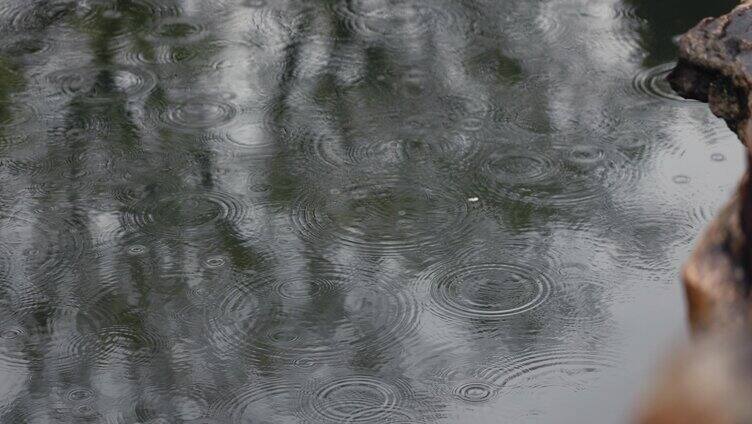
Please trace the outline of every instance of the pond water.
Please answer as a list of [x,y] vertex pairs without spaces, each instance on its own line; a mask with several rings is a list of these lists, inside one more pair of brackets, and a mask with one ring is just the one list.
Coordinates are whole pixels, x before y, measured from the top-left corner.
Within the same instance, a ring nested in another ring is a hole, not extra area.
[[0,417],[2,423],[429,423],[624,422],[662,352],[685,336],[684,309],[677,274],[698,235],[728,197],[743,168],[738,140],[702,104],[680,100],[662,79],[675,59],[672,38],[705,16],[728,11],[734,1],[680,0],[494,0],[4,0],[0,5]]

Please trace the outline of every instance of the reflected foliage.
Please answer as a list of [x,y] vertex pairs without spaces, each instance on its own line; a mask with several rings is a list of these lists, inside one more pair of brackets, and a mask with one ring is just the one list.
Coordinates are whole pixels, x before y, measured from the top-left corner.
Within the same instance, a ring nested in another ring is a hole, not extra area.
[[559,0],[551,2],[335,0],[327,1],[11,0],[0,3],[0,324],[0,421],[16,423],[119,422],[160,423],[396,423],[561,421],[564,406],[586,404],[609,381],[619,381],[635,365],[621,349],[621,331],[635,324],[619,309],[626,299],[645,302],[672,278],[683,253],[710,214],[694,211],[689,219],[683,200],[714,206],[718,199],[676,189],[675,178],[652,158],[690,157],[664,134],[701,130],[672,120],[694,110],[656,88],[654,75],[633,64],[635,54],[668,60],[663,35],[690,24],[707,2],[689,1],[658,30],[665,8],[634,2],[633,7],[649,24],[641,34],[633,31],[634,16],[613,13],[628,6],[617,2]]

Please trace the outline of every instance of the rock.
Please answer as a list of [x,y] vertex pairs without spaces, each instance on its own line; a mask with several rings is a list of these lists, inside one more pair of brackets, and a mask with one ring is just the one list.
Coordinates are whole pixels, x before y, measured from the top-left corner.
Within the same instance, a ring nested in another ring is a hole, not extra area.
[[750,122],[748,95],[752,86],[752,0],[739,6],[730,13],[718,18],[707,18],[681,37],[679,43],[679,62],[668,78],[673,89],[683,97],[709,103],[711,109],[715,115],[724,119],[732,130],[736,131],[742,141],[748,146],[747,141],[752,139],[752,134],[749,130]]
[[750,153],[752,146],[752,105],[750,101],[752,89],[752,0],[748,0],[726,15],[716,18],[707,18],[681,37],[679,44],[679,60],[668,79],[674,90],[683,97],[708,103],[712,112],[724,120],[746,147],[748,168],[740,183],[736,193],[706,230],[683,270],[682,276],[688,305],[690,324],[695,336],[689,345],[672,355],[660,372],[660,377],[641,407],[636,421],[641,424],[696,423],[752,423],[752,259],[752,184],[750,180]]
[[[697,333],[717,327],[725,328],[734,326],[746,320],[748,308],[748,281],[745,269],[745,258],[748,237],[742,232],[741,219],[740,196],[736,194],[709,226],[684,267],[682,275],[688,307],[690,327]],[[746,182],[739,187],[749,187]]]
[[[671,86],[680,96],[708,103],[712,112],[724,120],[747,148],[748,165],[752,143],[752,105],[749,100],[752,89],[752,0],[748,0],[720,18],[706,18],[679,39],[679,61],[668,77]],[[718,325],[724,327],[751,318],[750,283],[752,256],[752,192],[748,169],[739,186],[737,193],[706,231],[683,271],[683,281],[688,302],[690,322],[693,330],[698,331]]]
[[640,424],[671,424],[675,423],[692,424],[731,424],[752,422],[752,348],[752,340],[749,329],[745,327],[744,331],[723,332],[706,337],[690,346],[679,350],[672,355],[661,369],[657,383],[644,399],[636,420]]

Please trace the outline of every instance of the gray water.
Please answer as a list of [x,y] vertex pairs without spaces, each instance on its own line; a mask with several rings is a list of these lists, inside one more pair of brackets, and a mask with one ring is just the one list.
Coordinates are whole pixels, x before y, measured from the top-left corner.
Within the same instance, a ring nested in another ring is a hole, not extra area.
[[698,0],[399,1],[393,0],[2,0],[0,12],[0,423],[541,423],[624,422],[663,352],[685,336],[684,309],[677,274],[698,235],[729,195],[743,168],[738,140],[700,104],[679,99],[662,79],[675,59],[672,38],[704,16],[722,13],[735,2]]

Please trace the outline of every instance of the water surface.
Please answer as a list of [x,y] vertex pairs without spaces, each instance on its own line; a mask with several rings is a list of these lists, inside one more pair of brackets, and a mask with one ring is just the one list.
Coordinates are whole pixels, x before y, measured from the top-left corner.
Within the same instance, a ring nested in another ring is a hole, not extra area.
[[624,422],[658,355],[684,334],[684,313],[677,273],[698,235],[729,195],[743,167],[739,142],[703,105],[678,98],[662,79],[675,61],[672,38],[704,16],[722,13],[734,2],[611,0],[492,1],[292,0],[4,0],[0,8],[0,419],[4,423],[373,423]]

